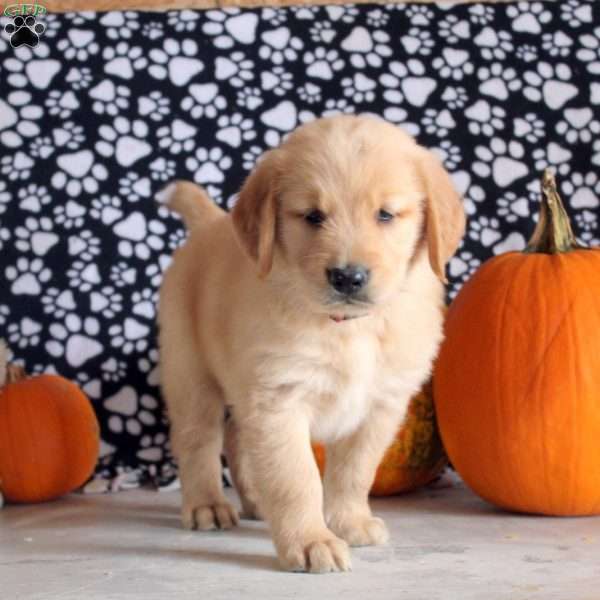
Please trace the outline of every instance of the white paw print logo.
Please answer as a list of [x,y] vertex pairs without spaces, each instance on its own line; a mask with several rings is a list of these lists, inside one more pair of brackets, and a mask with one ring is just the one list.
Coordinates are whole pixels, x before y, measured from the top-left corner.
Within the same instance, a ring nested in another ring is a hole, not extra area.
[[64,190],[69,196],[74,197],[78,196],[84,191],[91,194],[96,193],[99,188],[99,182],[108,179],[108,171],[104,166],[96,162],[94,155],[90,150],[81,150],[75,153],[63,154],[57,157],[57,164],[59,168],[52,177],[51,182],[54,187],[59,190]]
[[236,113],[232,115],[224,115],[220,117],[217,122],[219,129],[215,137],[220,141],[225,143],[232,147],[236,148],[240,146],[242,142],[251,140],[256,137],[256,133],[253,128],[253,120],[248,118],[244,118],[241,113]]
[[23,226],[16,226],[15,233],[16,240],[15,244],[16,248],[22,252],[32,252],[38,256],[44,256],[59,240],[59,236],[53,232],[53,223],[51,219],[47,217],[43,217],[39,219],[32,217],[27,217]]
[[194,84],[189,87],[189,95],[185,97],[181,103],[181,108],[188,113],[195,119],[206,117],[214,119],[220,111],[224,110],[228,106],[224,96],[220,95],[218,86],[214,83],[205,83],[203,84]]
[[128,258],[135,256],[142,260],[149,260],[152,251],[160,251],[164,246],[163,238],[166,231],[166,227],[161,221],[154,219],[147,220],[143,213],[139,212],[133,212],[123,220],[117,223],[113,227],[114,233],[122,239],[118,244],[118,250],[121,256]]
[[118,163],[125,167],[129,167],[142,158],[150,154],[152,150],[150,144],[146,141],[149,131],[147,124],[141,120],[135,120],[131,122],[126,117],[116,117],[113,122],[113,126],[105,125],[101,125],[98,130],[101,138],[103,139],[96,143],[95,148],[100,155],[108,158],[114,155]]
[[43,262],[40,258],[36,258],[31,261],[23,256],[17,259],[16,264],[6,267],[5,272],[6,279],[11,282],[11,286],[10,290],[13,295],[26,295],[37,296],[41,294],[42,290],[42,284],[48,283],[52,277],[52,273],[50,269],[44,266]]
[[501,187],[506,187],[518,179],[526,175],[529,171],[523,160],[525,156],[525,151],[523,146],[520,142],[512,141],[507,144],[500,138],[492,138],[490,146],[476,146],[475,153],[478,160],[473,165],[473,169],[479,177],[487,178],[492,175],[494,182]]
[[540,62],[537,66],[537,71],[527,71],[524,75],[525,86],[523,92],[526,98],[534,102],[540,102],[542,99],[548,107],[554,110],[562,108],[566,103],[577,95],[579,91],[577,87],[571,83],[572,75],[572,70],[567,64],[563,63],[552,65],[546,62]]
[[276,65],[280,65],[286,61],[293,61],[297,60],[299,51],[303,49],[303,43],[300,38],[293,36],[289,28],[283,26],[276,29],[263,32],[261,36],[262,44],[259,49],[259,57],[264,60],[269,60]]
[[103,346],[97,339],[100,329],[98,320],[92,316],[82,319],[77,314],[68,314],[63,323],[55,323],[50,326],[49,331],[52,339],[45,343],[45,350],[55,358],[64,357],[70,365],[76,368],[80,367],[89,360],[100,354],[103,350]]
[[150,51],[149,56],[152,62],[148,70],[149,74],[156,79],[163,80],[168,77],[173,84],[178,87],[186,86],[196,75],[204,70],[204,64],[198,58],[194,58],[200,54],[196,41],[189,39],[185,39],[180,42],[174,39],[169,38],[164,40],[162,49],[155,48]]
[[221,147],[214,147],[210,149],[200,147],[196,150],[195,155],[186,159],[186,167],[194,173],[194,179],[197,183],[204,184],[212,183],[215,184],[221,183],[225,180],[224,172],[232,166],[233,162],[229,156],[224,155]]
[[40,333],[42,330],[42,325],[28,317],[23,317],[19,323],[13,323],[9,324],[7,329],[9,342],[13,347],[17,347],[21,349],[38,346],[40,342]]
[[159,139],[159,147],[166,149],[173,154],[179,154],[183,152],[189,152],[194,148],[197,130],[196,127],[180,119],[174,119],[170,124],[159,128],[156,133]]
[[341,48],[350,54],[350,63],[357,69],[363,69],[368,66],[378,68],[382,66],[384,58],[388,58],[393,54],[389,45],[390,37],[386,32],[380,30],[376,30],[372,32],[363,27],[355,27],[351,32],[341,43]]
[[131,317],[127,317],[122,324],[115,324],[110,326],[108,332],[111,339],[111,345],[115,348],[119,348],[121,352],[127,355],[131,354],[135,351],[142,352],[148,348],[148,336],[150,332],[150,328],[146,325]]

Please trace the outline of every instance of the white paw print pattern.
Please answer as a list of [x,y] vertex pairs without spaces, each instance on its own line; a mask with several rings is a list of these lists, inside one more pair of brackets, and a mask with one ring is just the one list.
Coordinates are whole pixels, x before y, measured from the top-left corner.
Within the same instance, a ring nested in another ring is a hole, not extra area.
[[12,48],[5,37],[0,40],[0,253],[3,259],[0,269],[0,336],[8,339],[17,360],[36,372],[57,371],[79,383],[95,405],[102,428],[102,473],[120,476],[118,487],[168,470],[171,462],[160,396],[155,324],[158,287],[175,249],[185,242],[186,232],[180,220],[154,202],[156,193],[173,179],[196,180],[225,209],[233,208],[242,179],[265,151],[281,142],[296,126],[322,116],[370,112],[387,118],[436,153],[450,172],[468,215],[467,235],[448,267],[450,299],[486,258],[501,252],[523,249],[537,216],[540,171],[549,166],[556,172],[578,239],[589,245],[600,244],[600,175],[600,3],[585,1],[533,2],[422,5],[418,4],[303,6],[149,12],[125,11],[66,13],[45,16],[46,30],[36,48]]

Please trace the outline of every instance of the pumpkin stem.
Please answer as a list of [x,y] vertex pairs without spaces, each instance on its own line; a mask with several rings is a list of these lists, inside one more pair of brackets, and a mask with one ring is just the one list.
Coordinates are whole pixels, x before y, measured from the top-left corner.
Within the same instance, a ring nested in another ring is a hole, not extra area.
[[581,247],[573,233],[568,215],[558,192],[555,178],[550,169],[545,169],[541,181],[542,193],[538,222],[531,238],[524,252],[529,253],[539,253],[554,254],[567,252]]

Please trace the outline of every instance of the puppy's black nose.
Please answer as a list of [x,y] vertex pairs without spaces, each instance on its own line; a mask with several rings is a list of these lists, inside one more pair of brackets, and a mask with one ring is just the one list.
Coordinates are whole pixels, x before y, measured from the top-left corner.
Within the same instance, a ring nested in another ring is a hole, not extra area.
[[338,292],[345,295],[351,295],[360,291],[368,282],[370,273],[368,269],[360,265],[349,265],[344,268],[332,268],[326,270],[327,279],[331,286]]

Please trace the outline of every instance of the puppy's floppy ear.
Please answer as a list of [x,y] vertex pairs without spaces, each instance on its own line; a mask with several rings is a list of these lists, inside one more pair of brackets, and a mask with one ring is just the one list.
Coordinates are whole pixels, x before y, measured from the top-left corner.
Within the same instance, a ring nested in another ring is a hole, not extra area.
[[449,175],[438,158],[431,152],[424,150],[420,156],[419,167],[426,191],[425,230],[430,264],[433,271],[443,283],[447,283],[445,275],[445,266],[456,250],[464,234],[466,220],[462,200],[455,188]]
[[276,187],[279,173],[279,150],[271,150],[265,154],[248,177],[241,189],[236,203],[232,212],[233,225],[239,242],[248,255],[258,264],[259,277],[265,277],[271,270],[273,258],[276,230],[277,200],[277,191]]

